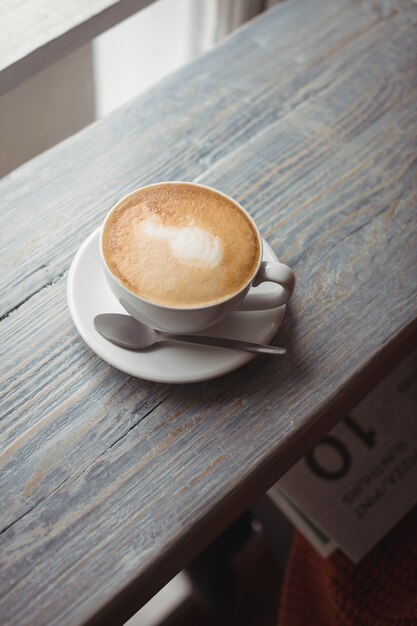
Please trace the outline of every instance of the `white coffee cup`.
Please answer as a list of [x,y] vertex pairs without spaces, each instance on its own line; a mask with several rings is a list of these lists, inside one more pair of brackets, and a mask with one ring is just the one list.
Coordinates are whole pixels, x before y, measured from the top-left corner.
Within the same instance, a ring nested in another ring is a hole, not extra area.
[[[175,307],[156,304],[139,296],[125,287],[109,268],[103,252],[103,234],[105,226],[111,214],[128,196],[123,198],[113,206],[104,220],[100,240],[100,251],[105,274],[112,292],[128,313],[141,322],[155,329],[169,333],[192,333],[202,330],[219,322],[234,311],[251,311],[275,308],[288,302],[294,290],[295,284],[295,277],[293,271],[287,266],[278,262],[262,262],[262,238],[254,221],[241,205],[225,194],[212,188],[199,184],[180,181],[170,181],[146,186],[146,188],[160,185],[175,184],[184,184],[210,190],[234,203],[250,220],[257,234],[259,245],[259,257],[256,269],[248,280],[244,287],[226,299],[214,304],[190,308]],[[248,293],[251,287],[266,281],[276,283],[278,289],[264,293]]]

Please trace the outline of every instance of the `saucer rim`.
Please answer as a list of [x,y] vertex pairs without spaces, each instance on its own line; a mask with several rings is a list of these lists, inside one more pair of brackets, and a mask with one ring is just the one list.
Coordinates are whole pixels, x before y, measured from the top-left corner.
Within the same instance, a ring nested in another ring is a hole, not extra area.
[[[148,375],[141,370],[139,374],[137,369],[126,366],[107,352],[94,345],[83,330],[85,325],[80,318],[74,296],[74,277],[86,250],[95,238],[99,237],[101,227],[99,226],[83,241],[74,256],[68,273],[66,295],[70,314],[75,327],[82,339],[93,352],[111,366],[130,376],[152,382],[167,384],[188,384],[211,380],[232,372],[246,365],[258,355],[251,353],[239,352],[239,359],[232,366],[228,365],[221,367],[221,362],[217,370],[208,376],[195,377],[189,374],[175,378],[167,375],[161,377]],[[271,325],[271,330],[265,336],[263,342],[268,343],[273,339],[282,323],[285,313],[286,305],[276,308],[277,315]],[[264,255],[266,251],[273,259],[277,259],[275,253],[266,241],[262,237]],[[126,350],[111,344],[111,349],[117,348],[117,352]],[[208,346],[200,346],[204,351],[215,349]],[[164,351],[164,345],[162,344],[157,348]]]

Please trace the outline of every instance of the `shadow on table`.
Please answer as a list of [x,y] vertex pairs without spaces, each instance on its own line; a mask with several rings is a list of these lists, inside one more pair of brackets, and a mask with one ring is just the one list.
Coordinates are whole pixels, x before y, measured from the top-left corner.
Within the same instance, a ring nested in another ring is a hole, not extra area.
[[305,360],[303,352],[303,339],[298,332],[298,316],[294,312],[293,305],[288,305],[285,317],[282,325],[271,344],[288,348],[285,356],[265,355],[260,355],[243,367],[233,372],[215,380],[199,383],[195,383],[183,386],[181,391],[184,398],[198,397],[202,403],[221,399],[225,403],[232,402],[237,399],[247,400],[256,395],[274,392],[274,397],[285,397],[287,393],[294,389],[294,385],[301,385],[309,379],[310,368]]

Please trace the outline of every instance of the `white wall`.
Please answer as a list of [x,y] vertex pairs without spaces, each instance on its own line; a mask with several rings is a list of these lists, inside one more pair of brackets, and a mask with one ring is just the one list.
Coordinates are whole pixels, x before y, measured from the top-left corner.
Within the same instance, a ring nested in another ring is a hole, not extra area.
[[209,48],[213,42],[217,0],[159,0],[139,13],[129,18],[95,39],[93,43],[93,50],[96,97],[96,113],[99,118],[120,106],[176,69],[187,63]]

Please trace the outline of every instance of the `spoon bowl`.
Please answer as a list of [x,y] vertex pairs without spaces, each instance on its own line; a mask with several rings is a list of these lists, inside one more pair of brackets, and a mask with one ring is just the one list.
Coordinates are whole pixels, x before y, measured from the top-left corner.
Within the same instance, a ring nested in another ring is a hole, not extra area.
[[127,349],[138,350],[149,347],[164,340],[155,330],[139,322],[129,315],[117,314],[99,314],[94,319],[94,325],[97,331],[104,337],[116,345]]

